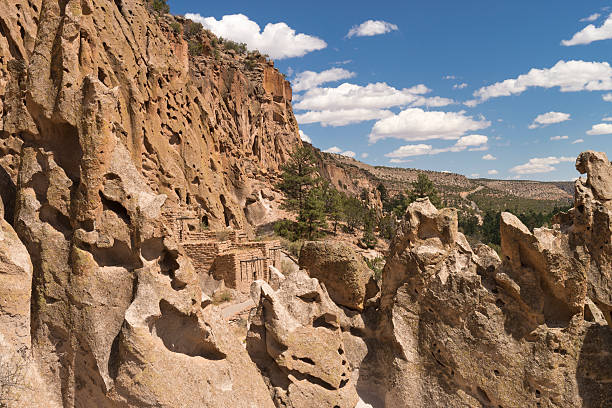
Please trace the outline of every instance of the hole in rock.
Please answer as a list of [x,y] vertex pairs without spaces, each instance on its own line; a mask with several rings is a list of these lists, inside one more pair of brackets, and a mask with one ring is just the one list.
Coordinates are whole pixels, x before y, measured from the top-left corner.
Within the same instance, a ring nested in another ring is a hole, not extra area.
[[298,360],[310,365],[315,365],[315,362],[311,359],[307,357],[299,357],[293,356],[291,357],[295,360]]
[[[337,326],[329,322],[330,318],[328,318],[324,315],[322,315],[314,320],[313,323],[313,327],[320,327],[327,328],[327,329],[335,331],[337,328]],[[310,300],[302,299],[308,302],[310,302]]]
[[187,355],[193,357],[201,357],[211,360],[221,360],[226,358],[226,355],[217,348],[215,344],[207,340],[208,334],[199,324],[196,314],[185,314],[181,312],[168,302],[162,299],[159,304],[161,313],[161,317],[154,322],[151,331],[161,339],[167,349],[173,352]]

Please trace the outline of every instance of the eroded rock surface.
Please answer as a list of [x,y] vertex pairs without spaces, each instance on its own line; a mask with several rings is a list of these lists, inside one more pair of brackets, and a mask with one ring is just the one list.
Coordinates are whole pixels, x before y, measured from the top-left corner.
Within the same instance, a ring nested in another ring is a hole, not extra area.
[[1,0],[0,13],[0,194],[5,208],[0,227],[0,317],[2,340],[25,354],[44,386],[36,386],[31,395],[45,395],[44,406],[95,407],[273,407],[265,382],[243,348],[218,317],[211,315],[203,302],[197,274],[179,246],[175,228],[165,222],[164,213],[193,210],[209,227],[249,228],[243,208],[248,198],[269,187],[277,169],[299,138],[290,105],[291,96],[281,75],[264,59],[245,67],[245,57],[223,52],[215,57],[208,32],[198,34],[204,55],[188,57],[188,45],[181,35],[184,19],[152,15],[145,2],[134,0]]
[[367,292],[366,286],[372,276],[372,272],[364,261],[362,257],[345,244],[338,242],[322,241],[324,242],[309,241],[304,244],[300,253],[299,263],[300,267],[308,271],[309,275],[324,284],[333,301],[338,304],[354,310],[363,310]]
[[[609,229],[599,227],[597,235],[576,235],[581,230],[593,230],[595,217],[581,223],[585,208],[594,209],[599,216],[606,214],[608,202],[590,183],[578,180],[577,185],[577,207],[564,217],[566,225],[537,229],[532,233],[513,215],[503,212],[501,222],[502,260],[489,248],[482,246],[472,249],[458,229],[455,210],[437,210],[425,199],[412,204],[406,215],[406,220],[394,241],[384,270],[381,305],[375,335],[367,339],[368,353],[361,365],[357,390],[364,400],[376,407],[433,406],[508,407],[519,406],[564,407],[598,407],[612,404],[612,358],[606,351],[612,347],[612,331],[596,304],[604,304],[610,271],[605,262],[610,253],[601,248],[592,253],[593,241],[609,241],[612,235]],[[597,166],[589,167],[589,178],[605,177],[610,162],[596,154]],[[594,153],[587,152],[578,159],[578,169],[592,157]]]
[[250,319],[250,327],[247,338],[247,351],[268,382],[276,407],[354,407],[358,400],[351,365],[347,359],[341,320],[343,313],[330,298],[326,290],[322,288],[317,280],[309,277],[303,270],[290,274],[281,284],[277,292],[264,282],[255,281],[251,292],[257,307]]

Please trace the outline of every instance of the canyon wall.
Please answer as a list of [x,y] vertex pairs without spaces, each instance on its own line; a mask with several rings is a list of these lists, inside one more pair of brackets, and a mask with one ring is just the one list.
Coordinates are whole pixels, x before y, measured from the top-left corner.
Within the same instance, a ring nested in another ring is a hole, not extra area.
[[182,32],[185,20],[153,13],[146,2],[135,0],[1,0],[0,5],[0,190],[2,198],[0,338],[1,353],[22,370],[32,388],[21,392],[15,406],[114,407],[139,406],[223,406],[252,407],[273,406],[267,388],[248,355],[220,318],[202,305],[197,273],[181,249],[173,226],[166,223],[165,213],[192,215],[211,228],[249,228],[244,208],[262,199],[261,190],[273,183],[280,165],[300,141],[291,108],[291,92],[283,76],[265,59],[247,62],[245,56],[219,46],[212,35],[201,30],[194,39],[202,46],[200,56],[191,56]]

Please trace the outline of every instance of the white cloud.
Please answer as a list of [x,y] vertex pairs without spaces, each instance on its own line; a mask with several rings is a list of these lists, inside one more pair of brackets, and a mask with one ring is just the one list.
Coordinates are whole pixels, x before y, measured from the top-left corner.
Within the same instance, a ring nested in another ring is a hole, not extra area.
[[311,138],[307,135],[301,130],[299,130],[299,134],[302,141],[310,143],[312,143],[312,142]]
[[338,154],[342,152],[342,151],[343,150],[336,146],[334,146],[329,148],[325,150],[323,152],[330,153]]
[[463,136],[456,142],[455,146],[459,147],[463,147],[480,146],[488,142],[488,137],[483,135],[478,135],[474,134],[474,135]]
[[456,76],[454,75],[447,75],[442,78],[446,80],[451,80],[456,79]]
[[465,104],[482,102],[492,98],[519,94],[531,87],[540,87],[547,88],[560,87],[560,92],[574,92],[586,90],[590,91],[603,90],[612,90],[612,68],[608,62],[587,62],[579,60],[565,61],[561,60],[552,67],[545,69],[532,69],[526,74],[521,75],[513,79],[508,79],[479,89],[473,94],[479,101],[466,101]]
[[363,153],[359,156],[363,159],[367,158],[369,155],[370,154],[363,152],[365,153]]
[[605,117],[601,120],[604,121],[608,121],[608,122],[612,121],[612,117]]
[[453,89],[463,89],[467,87],[469,85],[466,83],[463,83],[459,84],[455,84],[453,85]]
[[607,93],[602,96],[602,99],[607,102],[612,102],[612,93]]
[[361,109],[347,109],[335,110],[311,111],[294,115],[299,124],[319,123],[324,127],[329,126],[343,126],[364,121],[384,118],[392,116],[393,112],[386,110],[359,108]]
[[380,119],[391,116],[392,112],[386,109],[396,106],[418,106],[439,107],[448,105],[454,102],[450,99],[438,97],[427,97],[422,95],[431,92],[423,83],[410,88],[397,89],[384,83],[373,83],[363,86],[348,83],[344,83],[334,88],[313,88],[305,92],[294,105],[295,110],[308,110],[309,112],[297,114],[296,118],[299,123],[310,123],[319,122],[323,125],[341,126],[352,123],[375,119]]
[[582,22],[592,22],[598,19],[601,15],[599,13],[595,13],[587,17],[583,18],[578,21]]
[[308,90],[303,96],[298,103],[294,104],[294,109],[303,110],[331,110],[365,108],[372,109],[382,109],[397,106],[401,106],[421,102],[419,98],[423,94],[431,92],[426,86],[421,84],[411,88],[397,89],[383,82],[379,83],[371,83],[365,86],[356,85],[349,83],[344,83],[334,88],[316,88]]
[[470,177],[477,178],[481,175],[478,173],[472,173],[470,176]]
[[404,145],[392,152],[385,154],[386,157],[395,158],[403,158],[412,156],[416,156],[430,154],[433,149],[432,145],[420,144],[415,145]]
[[577,139],[571,143],[574,144],[582,143],[585,141],[582,139]]
[[480,130],[489,127],[491,123],[483,118],[479,119],[475,119],[471,116],[466,116],[464,111],[458,112],[426,111],[419,108],[410,108],[400,112],[399,114],[394,114],[375,123],[369,136],[369,139],[372,143],[385,138],[393,138],[402,139],[408,141],[416,141],[436,139],[443,139],[447,140],[458,139],[466,133],[470,131]]
[[325,83],[354,77],[356,74],[345,69],[341,68],[333,68],[321,72],[305,71],[297,74],[292,82],[292,87],[293,91],[298,92],[313,88]]
[[549,140],[553,141],[566,140],[570,138],[567,136],[554,136],[549,138],[551,139]]
[[408,163],[413,161],[409,159],[408,159],[390,159],[389,162],[395,164]]
[[403,158],[412,156],[427,155],[433,155],[448,152],[458,152],[466,150],[468,147],[485,145],[488,141],[488,137],[483,135],[469,135],[461,137],[453,146],[442,148],[433,148],[433,146],[425,144],[407,145],[402,146],[394,151],[384,155],[387,157],[394,158]]
[[556,169],[553,165],[559,164],[563,162],[573,162],[576,160],[571,157],[559,157],[549,156],[551,157],[539,158],[534,158],[530,159],[527,163],[520,165],[514,167],[510,169],[510,172],[520,174],[524,174],[545,173],[555,171]]
[[499,174],[498,170],[492,169],[493,170],[488,170],[487,174],[488,173],[490,175],[495,175]]
[[[565,46],[583,45],[592,43],[592,42],[601,40],[612,39],[612,13],[600,27],[590,24],[580,31],[574,34],[574,36],[569,40],[564,40],[560,43]],[[593,21],[597,18],[593,19],[587,21]]]
[[219,21],[212,17],[204,17],[199,14],[186,13],[185,17],[194,21],[198,22],[218,36],[246,44],[249,49],[255,49],[267,54],[274,59],[280,59],[294,57],[301,57],[309,52],[326,48],[326,42],[314,36],[296,32],[284,22],[267,24],[262,31],[259,25],[243,14],[225,15]]
[[612,124],[608,123],[604,123],[600,124],[592,125],[592,129],[586,132],[589,135],[597,135],[612,134]]
[[323,151],[323,152],[328,153],[338,154],[349,157],[354,158],[356,154],[355,152],[349,150],[345,151],[337,146],[333,146]]
[[379,20],[367,20],[361,24],[352,27],[349,31],[347,35],[348,39],[354,36],[373,36],[378,35],[385,34],[392,31],[398,30],[398,26],[394,24],[387,22]]
[[481,159],[489,161],[495,160],[498,159],[494,156],[490,154],[487,154],[481,157],[483,158]]
[[547,126],[551,124],[559,123],[570,120],[570,114],[559,112],[549,112],[537,116],[531,125],[529,125],[529,129],[534,129],[543,126]]

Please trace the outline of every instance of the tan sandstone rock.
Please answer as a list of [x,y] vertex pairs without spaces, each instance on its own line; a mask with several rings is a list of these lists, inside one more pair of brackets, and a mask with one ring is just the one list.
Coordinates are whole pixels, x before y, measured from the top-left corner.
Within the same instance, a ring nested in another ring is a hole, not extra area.
[[351,368],[346,358],[346,350],[340,324],[341,311],[331,300],[325,289],[321,287],[316,279],[310,278],[303,270],[291,274],[283,281],[276,292],[264,282],[254,282],[252,288],[254,300],[258,300],[256,309],[249,320],[250,326],[247,338],[247,349],[251,357],[270,384],[271,391],[276,405],[283,407],[354,407],[358,401],[354,381],[351,377]]
[[311,277],[316,278],[324,284],[333,301],[338,304],[356,310],[362,310],[366,299],[366,286],[373,273],[362,258],[349,247],[342,243],[325,241],[321,242],[310,241],[304,244],[300,253],[299,263],[300,267],[306,269]]

